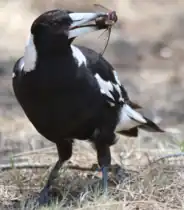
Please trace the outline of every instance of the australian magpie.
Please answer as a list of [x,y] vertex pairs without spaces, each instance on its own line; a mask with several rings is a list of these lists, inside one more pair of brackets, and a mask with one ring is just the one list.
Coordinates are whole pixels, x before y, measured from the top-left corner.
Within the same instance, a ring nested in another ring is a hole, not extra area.
[[116,72],[110,64],[99,54],[89,48],[76,46],[71,43],[78,36],[90,32],[102,29],[102,26],[90,23],[100,17],[107,15],[103,13],[76,13],[71,11],[61,10],[56,10],[48,11],[36,18],[32,25],[29,39],[25,48],[24,56],[19,59],[15,64],[13,71],[13,88],[17,99],[28,118],[40,134],[49,140],[55,143],[57,147],[59,158],[55,166],[51,172],[46,185],[40,194],[40,203],[44,203],[48,198],[48,190],[52,180],[57,176],[57,173],[64,161],[68,160],[72,154],[72,144],[74,139],[83,140],[88,140],[93,143],[96,149],[98,162],[102,169],[104,184],[104,188],[106,188],[107,178],[107,168],[111,162],[110,146],[116,142],[116,132],[129,136],[138,136],[138,127],[158,132],[163,131],[153,122],[135,110],[140,107],[130,100],[126,91],[120,82]]

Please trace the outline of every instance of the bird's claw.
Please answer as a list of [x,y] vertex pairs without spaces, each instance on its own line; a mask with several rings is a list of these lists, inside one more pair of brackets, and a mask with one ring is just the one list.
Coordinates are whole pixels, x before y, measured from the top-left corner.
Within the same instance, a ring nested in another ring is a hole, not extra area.
[[45,187],[41,190],[41,191],[38,199],[37,199],[39,206],[45,205],[49,203],[50,199],[49,194],[49,187],[47,186]]

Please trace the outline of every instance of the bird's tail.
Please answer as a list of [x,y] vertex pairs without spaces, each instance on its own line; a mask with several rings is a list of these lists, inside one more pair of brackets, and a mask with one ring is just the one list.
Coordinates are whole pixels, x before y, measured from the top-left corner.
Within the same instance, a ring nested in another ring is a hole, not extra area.
[[149,119],[145,117],[144,117],[146,120],[146,124],[143,124],[139,126],[138,127],[147,131],[152,132],[166,132],[162,129],[155,123]]
[[120,112],[119,121],[118,126],[117,124],[116,130],[118,133],[129,136],[137,136],[138,134],[138,128],[140,128],[150,132],[164,132],[158,125],[151,120],[147,118],[141,114],[128,104],[124,104]]

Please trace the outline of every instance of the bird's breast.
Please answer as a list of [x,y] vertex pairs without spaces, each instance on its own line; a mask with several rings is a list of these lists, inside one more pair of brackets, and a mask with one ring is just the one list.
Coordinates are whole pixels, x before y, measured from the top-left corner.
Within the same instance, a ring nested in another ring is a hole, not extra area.
[[103,101],[100,95],[98,88],[94,85],[92,81],[88,82],[87,76],[74,76],[68,73],[62,73],[66,70],[60,69],[61,73],[59,72],[52,72],[51,68],[49,73],[47,70],[45,73],[41,72],[32,71],[26,74],[21,78],[13,78],[13,85],[15,94],[24,111],[29,119],[32,123],[37,129],[41,133],[46,133],[47,129],[51,131],[48,133],[58,133],[58,131],[65,131],[62,135],[69,134],[73,130],[83,130],[79,128],[82,127],[85,133],[84,125],[88,131],[94,126],[93,122],[97,123],[97,119],[103,108]]

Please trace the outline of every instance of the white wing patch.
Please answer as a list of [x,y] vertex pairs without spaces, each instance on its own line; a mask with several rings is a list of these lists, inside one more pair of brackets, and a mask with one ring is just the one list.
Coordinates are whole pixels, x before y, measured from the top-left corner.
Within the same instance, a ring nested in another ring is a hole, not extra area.
[[114,69],[113,72],[115,79],[117,83],[115,86],[116,86],[116,90],[120,93],[121,97],[119,100],[120,102],[124,102],[124,98],[122,97],[121,88],[120,90],[121,83],[119,79],[118,80],[118,76],[117,73]]
[[[115,100],[111,92],[113,92],[114,87],[115,88],[117,92],[118,92],[120,97],[119,98],[119,102],[123,102],[125,100],[122,97],[122,95],[120,87],[121,83],[120,82],[120,86],[119,84],[114,84],[114,83],[110,81],[106,81],[102,79],[98,73],[96,73],[95,76],[96,80],[97,78],[98,85],[99,83],[101,93],[106,95],[114,101],[115,104]],[[112,106],[113,106],[116,105],[111,102],[108,103]]]
[[117,73],[114,69],[113,72],[115,79],[117,83],[117,84],[121,86],[121,83],[118,78],[118,77]]
[[33,40],[33,35],[30,35],[27,42],[25,49],[24,56],[24,70],[25,72],[29,72],[33,70],[34,70],[37,58],[37,54],[35,46]]
[[73,45],[71,45],[72,52],[73,56],[77,61],[78,62],[78,66],[81,66],[83,64],[87,65],[87,61],[85,56],[84,55],[81,51],[80,49]]
[[95,78],[96,78],[98,83],[100,87],[100,90],[102,94],[106,94],[107,96],[113,100],[114,100],[114,99],[110,91],[113,91],[113,87],[111,82],[109,80],[108,82],[102,79],[98,73],[96,75],[95,73]]
[[146,123],[146,119],[139,113],[132,109],[129,105],[125,104],[124,104],[120,112],[119,122],[117,126],[116,127],[116,131],[128,130],[134,127],[139,125],[144,124]]

